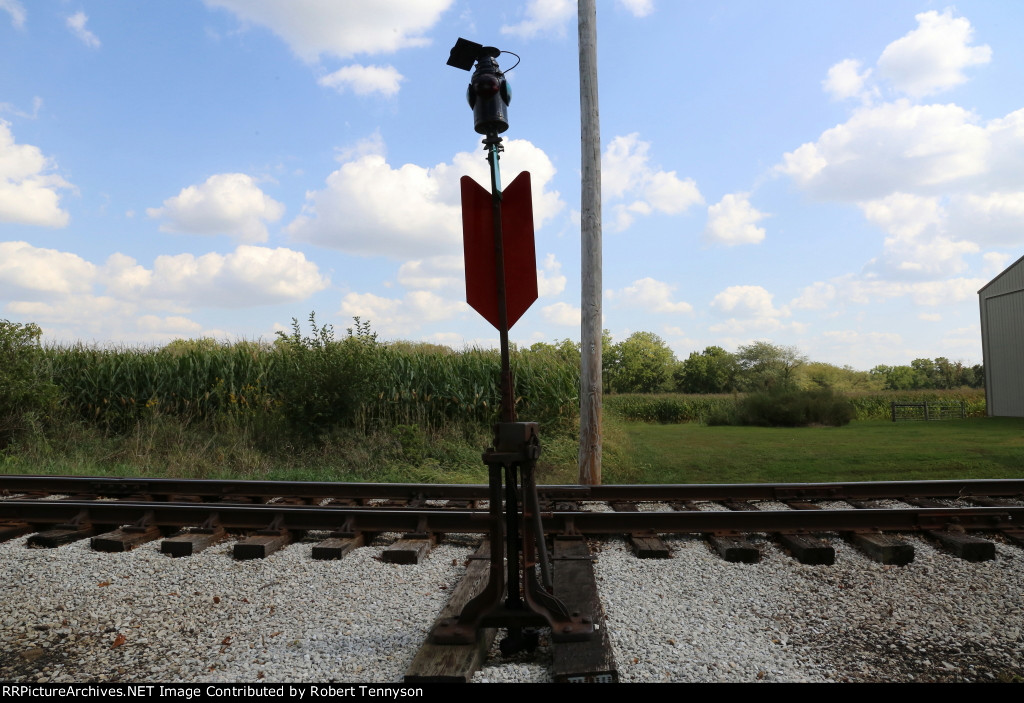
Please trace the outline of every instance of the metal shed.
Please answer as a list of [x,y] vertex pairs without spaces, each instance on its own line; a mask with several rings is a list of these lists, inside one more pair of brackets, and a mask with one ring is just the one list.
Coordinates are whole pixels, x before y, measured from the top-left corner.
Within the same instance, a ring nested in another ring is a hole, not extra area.
[[992,416],[1024,417],[1024,258],[1023,256],[978,291],[979,297],[987,408],[987,415]]

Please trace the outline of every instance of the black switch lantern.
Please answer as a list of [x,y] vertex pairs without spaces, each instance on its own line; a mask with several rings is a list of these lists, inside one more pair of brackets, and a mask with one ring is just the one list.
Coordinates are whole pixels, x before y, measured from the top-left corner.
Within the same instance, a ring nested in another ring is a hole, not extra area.
[[486,47],[474,42],[459,38],[456,44],[451,50],[448,65],[468,71],[476,60],[476,67],[467,90],[467,100],[474,113],[474,130],[484,135],[494,135],[502,133],[508,129],[508,108],[511,98],[510,86],[495,60],[502,52],[495,47]]

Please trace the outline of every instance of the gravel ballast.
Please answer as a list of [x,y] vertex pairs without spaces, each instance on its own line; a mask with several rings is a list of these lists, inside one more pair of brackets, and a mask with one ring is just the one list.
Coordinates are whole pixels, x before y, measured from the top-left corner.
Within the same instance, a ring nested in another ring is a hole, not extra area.
[[[391,565],[379,560],[390,536],[337,561],[311,560],[312,542],[293,544],[263,560],[234,561],[231,540],[194,556],[176,559],[160,554],[158,541],[124,554],[94,553],[86,540],[53,549],[27,549],[24,536],[0,545],[0,679],[13,682],[399,682],[434,620],[460,578],[477,539],[454,537],[438,545],[420,565]],[[907,537],[917,551],[913,564],[882,567],[835,536],[836,562],[833,566],[802,566],[771,542],[762,540],[763,562],[752,565],[726,563],[697,536],[666,537],[675,556],[666,560],[637,560],[622,539],[592,542],[596,574],[622,682],[883,681],[997,681],[1024,677],[1024,549],[999,542],[995,561],[972,564],[945,553],[919,538]],[[473,681],[548,681],[549,650],[502,659],[496,649]]]

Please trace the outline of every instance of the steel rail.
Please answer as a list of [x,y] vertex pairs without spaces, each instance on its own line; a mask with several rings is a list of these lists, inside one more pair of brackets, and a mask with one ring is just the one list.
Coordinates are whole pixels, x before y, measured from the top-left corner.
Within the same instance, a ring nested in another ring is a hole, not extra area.
[[[343,529],[348,532],[487,533],[491,526],[488,514],[481,511],[449,510],[400,510],[291,506],[276,504],[249,505],[102,501],[72,501],[0,500],[0,520],[27,522],[34,525],[53,525],[80,522],[102,525],[121,526],[145,521],[163,527],[198,526],[213,517],[218,524],[228,529],[260,529],[279,519],[284,528],[297,531]],[[946,529],[950,527],[978,530],[1024,530],[1024,507],[973,507],[969,508],[931,508],[839,510],[619,512],[546,512],[542,514],[546,533],[599,535],[648,530],[660,533],[805,532],[840,531],[910,531]]]
[[[146,494],[155,496],[194,495],[211,498],[239,495],[255,497],[349,498],[407,500],[487,500],[488,486],[480,484],[434,484],[273,481],[47,476],[35,475],[0,475],[0,492],[9,495],[23,493],[94,494],[115,497]],[[812,500],[873,499],[911,497],[951,498],[977,496],[1024,498],[1024,479],[972,479],[968,480],[750,484],[651,484],[584,486],[572,485],[538,485],[538,493],[541,500],[624,501]]]

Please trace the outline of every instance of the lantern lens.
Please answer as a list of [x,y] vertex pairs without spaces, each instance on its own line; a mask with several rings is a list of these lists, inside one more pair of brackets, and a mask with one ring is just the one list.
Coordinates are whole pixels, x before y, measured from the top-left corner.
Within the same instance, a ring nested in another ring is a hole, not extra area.
[[498,80],[492,75],[485,74],[478,77],[474,82],[474,87],[478,96],[486,99],[494,96],[500,91],[500,85]]

